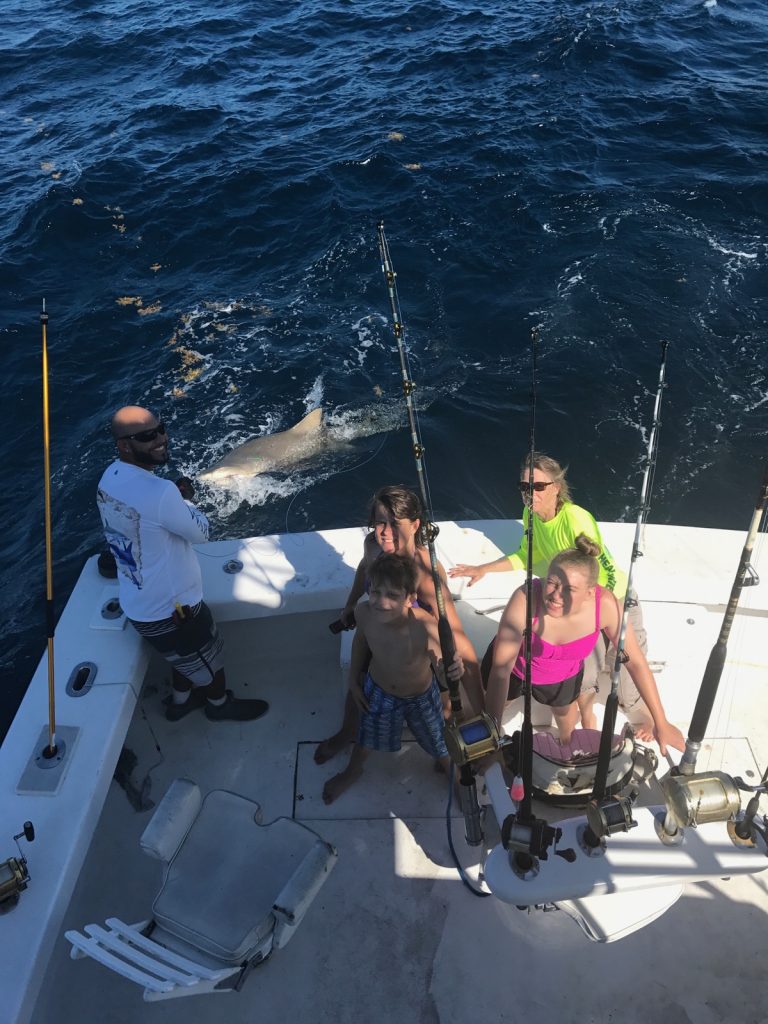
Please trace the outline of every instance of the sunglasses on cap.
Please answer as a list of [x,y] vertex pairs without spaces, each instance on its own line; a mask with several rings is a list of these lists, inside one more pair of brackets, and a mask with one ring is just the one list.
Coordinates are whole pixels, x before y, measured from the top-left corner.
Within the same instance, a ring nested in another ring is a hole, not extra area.
[[127,439],[137,441],[141,443],[148,443],[154,440],[160,435],[166,435],[166,429],[163,422],[159,422],[156,427],[147,429],[130,434],[121,436],[118,440],[122,440]]
[[543,492],[548,486],[553,485],[554,481],[535,481],[532,485],[527,481],[520,481],[519,486],[521,492],[528,493],[531,488],[537,492]]

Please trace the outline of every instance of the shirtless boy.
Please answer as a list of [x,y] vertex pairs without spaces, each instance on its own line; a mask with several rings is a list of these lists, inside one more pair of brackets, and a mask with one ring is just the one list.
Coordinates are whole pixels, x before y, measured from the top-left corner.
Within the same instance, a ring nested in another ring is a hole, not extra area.
[[[412,556],[417,566],[416,598],[419,606],[432,615],[436,623],[437,602],[430,558],[421,536],[422,508],[420,499],[414,492],[400,485],[383,487],[374,494],[369,509],[369,525],[371,532],[365,539],[363,557],[358,566],[350,593],[340,616],[341,621],[348,626],[353,622],[358,609],[358,603],[367,590],[370,579],[370,567],[384,554],[394,553]],[[462,682],[469,700],[477,714],[484,706],[478,659],[471,642],[465,632],[449,591],[447,578],[443,567],[438,561],[438,570],[442,583],[446,616],[453,632],[456,648],[463,660],[465,672]],[[356,739],[359,726],[359,708],[350,691],[345,702],[343,723],[338,731],[317,745],[314,756],[315,763],[322,764],[338,754]],[[443,695],[444,716],[450,715],[448,697]]]
[[[330,804],[360,777],[369,750],[395,752],[400,749],[403,726],[407,724],[420,746],[447,770],[449,759],[443,735],[444,717],[436,673],[443,675],[437,624],[433,616],[421,609],[412,607],[417,587],[418,569],[412,557],[385,553],[371,565],[369,601],[356,608],[357,628],[353,643],[349,677],[350,692],[360,711],[358,739],[346,769],[329,780],[323,790],[323,802]],[[447,671],[451,679],[459,680],[465,668],[459,655]]]

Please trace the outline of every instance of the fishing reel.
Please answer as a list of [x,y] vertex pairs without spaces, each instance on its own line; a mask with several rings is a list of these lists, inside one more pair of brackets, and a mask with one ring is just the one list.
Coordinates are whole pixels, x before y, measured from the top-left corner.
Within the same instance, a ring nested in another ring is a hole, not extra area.
[[483,713],[464,722],[458,722],[454,716],[445,725],[444,736],[449,755],[454,764],[460,767],[495,752],[499,748],[500,740],[498,728],[488,713]]
[[497,727],[490,717],[484,712],[466,722],[458,722],[454,715],[444,726],[444,737],[450,758],[459,770],[459,787],[460,803],[465,822],[465,836],[467,844],[471,846],[480,846],[484,837],[474,771],[471,763],[493,752],[499,747],[499,735]]
[[523,880],[535,878],[539,871],[539,861],[548,859],[549,848],[559,840],[563,830],[548,824],[546,820],[531,816],[525,819],[518,813],[507,816],[502,824],[501,837],[502,846],[508,851],[510,865],[515,874]]
[[586,814],[588,826],[584,831],[582,838],[585,844],[592,849],[596,849],[607,836],[629,831],[638,825],[632,815],[632,808],[638,794],[638,790],[633,788],[626,796],[617,796],[603,800],[589,800],[586,809]]
[[[721,771],[711,771],[685,775],[676,770],[668,774],[661,782],[667,808],[666,817],[658,823],[657,832],[664,843],[673,844],[681,841],[684,828],[712,822],[725,822],[730,839],[737,846],[755,847],[757,834],[761,836],[764,844],[768,845],[768,833],[756,823],[760,798],[768,789],[764,783],[753,787],[739,777],[733,777]],[[740,790],[754,794],[742,815]]]
[[0,913],[6,913],[18,904],[20,893],[26,889],[30,878],[27,866],[27,862],[21,851],[18,841],[22,836],[31,843],[35,837],[34,825],[29,821],[25,821],[22,831],[13,837],[19,851],[18,858],[12,856],[0,865]]
[[687,827],[696,827],[701,824],[720,821],[725,822],[734,819],[741,809],[741,800],[738,787],[732,777],[721,771],[711,771],[685,775],[673,770],[660,781],[667,809],[666,816],[662,827],[668,841],[673,841],[681,835],[681,830]]
[[762,839],[763,845],[768,853],[768,821],[764,814],[762,818],[763,828],[756,823],[760,797],[768,791],[768,786],[764,782],[757,786],[752,786],[744,782],[739,776],[733,780],[740,790],[753,793],[743,814],[738,814],[736,818],[728,821],[727,828],[729,836],[735,845],[745,847],[755,847],[758,834]]

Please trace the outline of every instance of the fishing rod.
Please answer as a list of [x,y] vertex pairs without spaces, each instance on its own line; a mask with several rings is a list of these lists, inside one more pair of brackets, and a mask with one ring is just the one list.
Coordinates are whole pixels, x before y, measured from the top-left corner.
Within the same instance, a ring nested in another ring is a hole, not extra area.
[[526,499],[528,516],[526,533],[527,549],[525,590],[526,596],[526,621],[524,638],[525,664],[523,692],[523,722],[521,732],[520,759],[520,771],[523,787],[523,794],[519,809],[521,818],[529,818],[531,813],[533,766],[532,687],[533,580],[534,515],[533,510],[536,406],[536,370],[538,331],[534,328],[531,333],[531,380],[528,471],[528,492]]
[[547,850],[557,838],[558,830],[532,813],[533,777],[532,671],[533,604],[534,484],[536,402],[536,381],[538,328],[531,331],[531,381],[529,434],[527,514],[526,531],[527,552],[525,589],[526,599],[526,622],[523,640],[525,663],[523,686],[523,721],[518,744],[518,775],[514,781],[511,793],[513,800],[519,796],[517,810],[503,821],[501,833],[502,844],[509,853],[511,867],[520,878],[533,878],[538,872],[537,859],[547,859]]
[[656,392],[640,497],[640,502],[627,578],[625,599],[616,646],[616,654],[611,680],[611,688],[606,703],[594,784],[589,809],[596,823],[592,830],[595,842],[599,842],[599,837],[629,829],[632,821],[631,808],[632,798],[626,799],[619,797],[603,805],[607,795],[607,780],[611,757],[611,752],[618,707],[618,694],[621,671],[627,659],[624,648],[630,607],[637,605],[632,588],[635,563],[640,555],[640,539],[650,508],[650,498],[658,451],[658,437],[661,424],[660,414],[663,391],[665,387],[666,359],[669,343],[665,340],[661,344],[661,353],[658,384]]
[[[742,590],[759,584],[760,579],[751,562],[755,541],[768,505],[768,466],[766,466],[718,637],[709,655],[690,725],[684,753],[678,766],[660,781],[668,811],[658,835],[667,846],[682,842],[683,828],[713,821],[726,821],[730,838],[738,846],[754,846],[754,820],[760,795],[766,791],[767,772],[759,786],[754,787],[721,771],[696,772],[697,760],[710,718],[725,663],[728,641]],[[743,817],[737,818],[741,809],[740,789],[754,794]]]
[[50,446],[49,403],[49,374],[47,340],[47,331],[48,317],[43,299],[40,318],[42,334],[42,393],[44,472],[44,499],[46,562],[46,622],[48,665],[48,689],[49,707],[48,746],[43,753],[43,757],[52,758],[57,754],[55,723],[54,633],[55,627],[53,596],[53,567],[51,513]]
[[762,518],[768,504],[768,466],[766,468],[755,505],[751,521],[718,637],[710,653],[695,706],[686,743],[686,748],[679,766],[680,773],[689,776],[694,774],[698,755],[709,721],[725,662],[728,641],[742,590],[747,587],[759,585],[759,576],[751,564],[752,553]]
[[[434,542],[439,531],[433,519],[431,498],[424,456],[425,452],[413,396],[416,385],[411,374],[397,289],[396,279],[383,222],[378,222],[377,230],[382,270],[386,282],[392,313],[392,328],[396,340],[412,445],[424,517],[423,532],[427,544],[438,613],[438,631],[443,663],[446,669],[453,663],[456,655],[454,636],[447,616],[443,589]],[[459,683],[446,676],[450,696],[451,720],[445,724],[445,741],[452,760],[459,769],[461,805],[465,820],[466,840],[469,845],[476,846],[482,842],[483,836],[474,773],[470,763],[498,748],[499,736],[495,724],[485,712],[459,723],[462,707]]]

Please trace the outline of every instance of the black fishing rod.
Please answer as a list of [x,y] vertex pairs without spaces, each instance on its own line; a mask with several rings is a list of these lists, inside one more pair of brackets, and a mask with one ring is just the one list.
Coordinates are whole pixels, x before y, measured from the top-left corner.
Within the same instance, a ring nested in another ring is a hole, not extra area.
[[[746,587],[759,584],[759,577],[751,563],[752,553],[761,522],[768,506],[768,469],[767,465],[756,502],[719,635],[710,653],[695,706],[684,753],[678,767],[673,769],[661,780],[667,811],[658,836],[664,844],[673,845],[682,841],[685,827],[716,821],[726,822],[729,837],[736,846],[755,846],[755,829],[765,837],[765,832],[755,824],[759,796],[766,791],[767,772],[759,786],[755,787],[722,771],[696,772],[697,757],[706,732],[725,663],[728,640],[742,590]],[[741,806],[740,790],[754,793],[744,815],[739,817]]]
[[665,387],[666,357],[669,343],[664,340],[661,344],[661,354],[658,385],[656,393],[641,490],[640,501],[627,579],[625,600],[616,647],[616,655],[611,681],[611,688],[606,703],[594,784],[591,798],[590,807],[596,822],[600,819],[600,828],[592,831],[597,835],[609,834],[611,830],[624,830],[631,821],[631,806],[618,800],[615,811],[604,807],[600,812],[597,807],[607,796],[607,779],[618,707],[618,694],[621,669],[627,660],[624,649],[630,607],[638,604],[632,590],[635,563],[640,555],[640,537],[650,509],[650,499],[658,451],[658,439],[661,422],[661,406],[663,391]]
[[525,663],[523,694],[523,719],[521,734],[519,770],[523,785],[523,796],[519,806],[520,817],[526,819],[531,817],[531,808],[533,781],[532,676],[533,584],[534,514],[533,510],[536,404],[536,370],[538,331],[534,328],[531,333],[531,379],[528,470],[527,518],[526,535],[527,549],[525,586],[526,600],[526,622],[523,642],[525,655]]
[[688,777],[695,773],[698,754],[706,732],[726,659],[728,641],[742,590],[747,587],[759,584],[759,576],[751,564],[752,553],[762,518],[768,506],[768,469],[767,465],[754,509],[752,517],[718,638],[710,652],[694,710],[686,743],[686,748],[679,765],[679,773]]
[[503,846],[509,853],[511,868],[522,878],[533,878],[537,872],[537,859],[547,859],[547,851],[557,837],[559,831],[534,815],[532,809],[533,777],[532,673],[534,513],[533,509],[536,407],[536,379],[538,331],[535,327],[531,333],[531,375],[528,470],[528,480],[526,537],[527,549],[525,591],[526,595],[526,622],[523,639],[525,662],[523,685],[523,721],[519,736],[518,753],[518,771],[522,786],[522,795],[515,814],[509,815],[502,824],[501,836]]
[[[392,311],[392,326],[398,350],[403,390],[406,402],[411,438],[424,517],[423,533],[427,543],[438,614],[438,630],[443,664],[446,669],[452,665],[456,655],[455,641],[445,608],[445,602],[434,541],[439,532],[433,518],[430,492],[424,457],[425,449],[422,440],[413,395],[416,386],[411,375],[394,270],[382,221],[377,226],[382,269],[386,283]],[[471,762],[498,748],[498,730],[485,712],[459,724],[462,707],[459,683],[446,676],[450,696],[451,718],[445,727],[445,739],[451,758],[459,769],[461,805],[465,820],[466,838],[469,845],[479,845],[483,838],[475,780]]]

